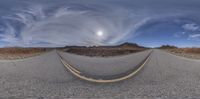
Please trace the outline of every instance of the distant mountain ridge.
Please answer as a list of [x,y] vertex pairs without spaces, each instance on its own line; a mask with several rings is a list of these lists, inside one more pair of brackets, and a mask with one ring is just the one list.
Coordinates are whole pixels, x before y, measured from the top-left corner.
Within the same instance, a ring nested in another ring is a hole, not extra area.
[[130,47],[142,48],[146,48],[146,47],[138,45],[139,44],[133,43],[125,42],[127,43],[124,43],[117,46],[120,47],[129,47],[132,48]]
[[138,45],[139,44],[126,42],[124,43],[123,43],[119,45],[105,46],[88,46],[90,47],[84,46],[65,46],[65,48],[146,48],[146,47]]
[[163,45],[157,48],[161,49],[177,49],[178,47],[171,45]]

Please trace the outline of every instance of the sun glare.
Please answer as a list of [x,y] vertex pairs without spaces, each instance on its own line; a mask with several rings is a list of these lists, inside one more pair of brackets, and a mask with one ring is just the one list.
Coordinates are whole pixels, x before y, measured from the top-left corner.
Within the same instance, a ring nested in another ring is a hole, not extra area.
[[104,35],[103,31],[97,31],[96,35],[99,37],[102,37]]

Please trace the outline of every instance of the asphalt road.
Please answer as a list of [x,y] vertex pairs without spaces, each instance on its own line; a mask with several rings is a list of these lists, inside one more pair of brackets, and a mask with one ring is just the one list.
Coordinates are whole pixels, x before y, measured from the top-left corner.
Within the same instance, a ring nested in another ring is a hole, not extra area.
[[102,58],[103,57],[90,57],[77,55],[61,52],[60,53],[61,57],[69,64],[78,70],[82,72],[87,73],[87,74],[97,76],[95,77],[101,76],[105,78],[109,76],[111,76],[123,74],[126,72],[132,72],[130,71],[142,64],[150,54],[151,52],[151,50],[147,50],[149,51],[138,52],[140,53],[135,53],[128,55],[119,56]]
[[149,60],[143,69],[135,76],[127,80],[121,82],[105,84],[92,83],[78,79],[79,78],[75,77],[69,72],[65,68],[60,61],[59,57],[55,51],[31,58],[25,60],[15,61],[0,62],[0,98],[15,99],[27,98],[30,99],[53,99],[76,98],[116,98],[120,99],[131,98],[153,98],[151,99],[160,98],[172,99],[195,98],[200,98],[200,60],[192,60],[172,55],[162,51],[158,50],[154,50],[151,55]]

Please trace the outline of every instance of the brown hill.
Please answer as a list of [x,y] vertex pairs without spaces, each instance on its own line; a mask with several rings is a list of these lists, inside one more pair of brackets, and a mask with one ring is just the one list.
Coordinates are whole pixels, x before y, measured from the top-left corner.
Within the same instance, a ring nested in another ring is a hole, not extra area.
[[178,47],[171,45],[161,45],[163,46],[157,48],[161,49],[177,49]]
[[127,42],[125,43],[124,43],[120,45],[116,46],[118,47],[127,48],[144,48],[146,47],[140,46],[139,45],[135,43],[131,43]]

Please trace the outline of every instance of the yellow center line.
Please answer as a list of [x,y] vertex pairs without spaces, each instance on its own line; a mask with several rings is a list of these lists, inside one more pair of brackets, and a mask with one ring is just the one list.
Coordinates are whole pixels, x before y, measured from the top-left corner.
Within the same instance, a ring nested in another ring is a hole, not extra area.
[[72,66],[66,62],[61,58],[60,59],[63,65],[74,75],[81,79],[92,82],[101,83],[111,83],[120,81],[125,80],[137,74],[144,66],[148,61],[150,57],[150,54],[143,63],[135,70],[129,74],[125,76],[118,78],[106,80],[101,79],[97,79],[86,77],[80,74],[82,73],[76,69]]

